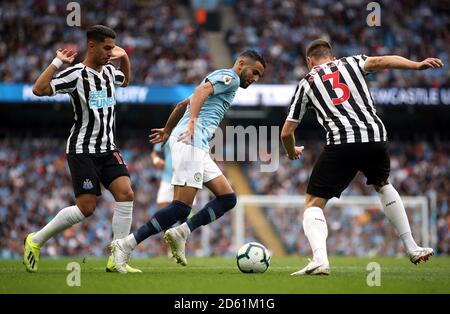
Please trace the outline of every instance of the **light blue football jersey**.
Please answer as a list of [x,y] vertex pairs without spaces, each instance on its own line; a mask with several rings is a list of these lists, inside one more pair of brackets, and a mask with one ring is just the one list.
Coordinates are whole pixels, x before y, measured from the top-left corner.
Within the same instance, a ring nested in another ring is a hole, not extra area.
[[154,145],[154,151],[158,152],[163,154],[163,156],[165,163],[161,180],[165,182],[170,184],[171,183],[172,175],[172,160],[170,148],[168,143],[167,143],[162,147],[161,143],[159,143]]
[[[232,69],[220,69],[211,73],[200,83],[203,84],[208,81],[213,85],[213,94],[208,97],[200,110],[198,120],[194,131],[193,146],[197,147],[204,150],[209,151],[209,142],[224,116],[229,109],[234,99],[236,92],[240,85],[240,79],[236,72]],[[186,126],[189,120],[190,112],[189,104],[184,114],[173,131],[171,135],[176,137],[178,139],[181,134],[186,131]]]

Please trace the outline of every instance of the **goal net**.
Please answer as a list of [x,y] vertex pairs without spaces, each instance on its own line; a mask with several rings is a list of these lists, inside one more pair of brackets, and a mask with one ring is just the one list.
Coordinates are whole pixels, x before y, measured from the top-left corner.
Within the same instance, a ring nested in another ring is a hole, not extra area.
[[[404,248],[398,236],[381,209],[379,198],[375,196],[343,196],[339,199],[330,199],[324,211],[328,226],[329,233],[327,241],[328,250],[330,255],[362,256],[392,256],[404,253]],[[259,227],[251,224],[252,210],[262,210],[276,236],[287,254],[294,254],[311,255],[309,244],[303,232],[302,221],[305,196],[275,195],[240,195],[234,213],[233,222],[234,226],[233,239],[233,245],[236,249],[246,242],[253,241],[264,241],[261,236],[255,237],[254,229]],[[419,245],[430,246],[429,217],[429,207],[427,198],[423,196],[408,196],[402,197],[410,223],[413,236]],[[258,233],[264,235],[264,229]]]

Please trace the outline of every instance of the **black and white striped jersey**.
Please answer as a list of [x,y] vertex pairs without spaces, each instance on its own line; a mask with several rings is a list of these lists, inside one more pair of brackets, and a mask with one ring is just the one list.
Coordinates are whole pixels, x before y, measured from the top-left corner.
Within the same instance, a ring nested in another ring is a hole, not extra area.
[[387,141],[386,130],[380,118],[377,116],[372,97],[365,78],[367,74],[363,67],[368,56],[362,55],[356,55],[342,58],[315,67],[300,81],[292,98],[287,120],[299,123],[308,108],[314,109],[318,120],[326,131],[326,145],[334,145],[346,143],[358,143]]
[[97,154],[118,149],[114,143],[115,125],[115,86],[119,86],[123,84],[125,77],[123,73],[110,64],[105,65],[100,73],[88,67],[81,62],[64,70],[51,80],[50,84],[54,94],[59,93],[69,93],[74,113],[74,123],[70,131],[70,135],[67,142],[66,153],[82,153]]

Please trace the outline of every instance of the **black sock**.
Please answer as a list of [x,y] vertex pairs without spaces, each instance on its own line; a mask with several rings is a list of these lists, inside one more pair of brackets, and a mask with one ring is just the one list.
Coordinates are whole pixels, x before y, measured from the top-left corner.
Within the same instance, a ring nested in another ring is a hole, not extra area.
[[148,222],[140,227],[137,231],[133,232],[133,234],[138,244],[152,235],[156,234],[162,231],[167,229],[180,220],[184,220],[189,214],[191,210],[191,207],[179,201],[174,200],[171,204],[164,208],[159,210]]
[[219,218],[226,212],[233,208],[236,204],[236,194],[232,193],[228,194],[216,197],[216,198],[205,205],[203,209],[202,209],[189,219],[186,222],[190,229],[192,231],[203,225],[206,225]]

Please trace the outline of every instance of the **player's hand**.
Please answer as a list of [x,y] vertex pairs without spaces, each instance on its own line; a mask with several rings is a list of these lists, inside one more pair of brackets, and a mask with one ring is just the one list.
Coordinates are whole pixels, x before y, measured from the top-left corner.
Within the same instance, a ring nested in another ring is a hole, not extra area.
[[193,139],[194,135],[195,125],[195,120],[190,119],[188,122],[187,126],[186,131],[181,134],[180,135],[178,141],[180,141],[186,144],[192,144]]
[[152,162],[155,168],[160,169],[164,169],[165,163],[165,161],[161,158],[157,156],[158,157],[153,158]]
[[122,48],[118,46],[115,46],[112,50],[112,57],[111,55],[110,60],[114,60],[121,59],[123,57],[127,55],[126,51]]
[[301,158],[299,157],[303,154],[304,146],[299,146],[301,147],[295,146],[293,154],[288,154],[288,158],[291,160],[297,160]]
[[58,49],[56,52],[56,57],[62,61],[63,63],[70,64],[73,62],[77,54],[77,52],[75,52],[72,50],[62,49]]
[[431,68],[440,68],[444,66],[443,62],[440,59],[436,58],[428,58],[418,63],[417,68],[417,70],[423,70]]
[[170,134],[166,133],[164,128],[156,128],[151,130],[151,134],[149,136],[149,141],[151,144],[166,143],[170,135]]

